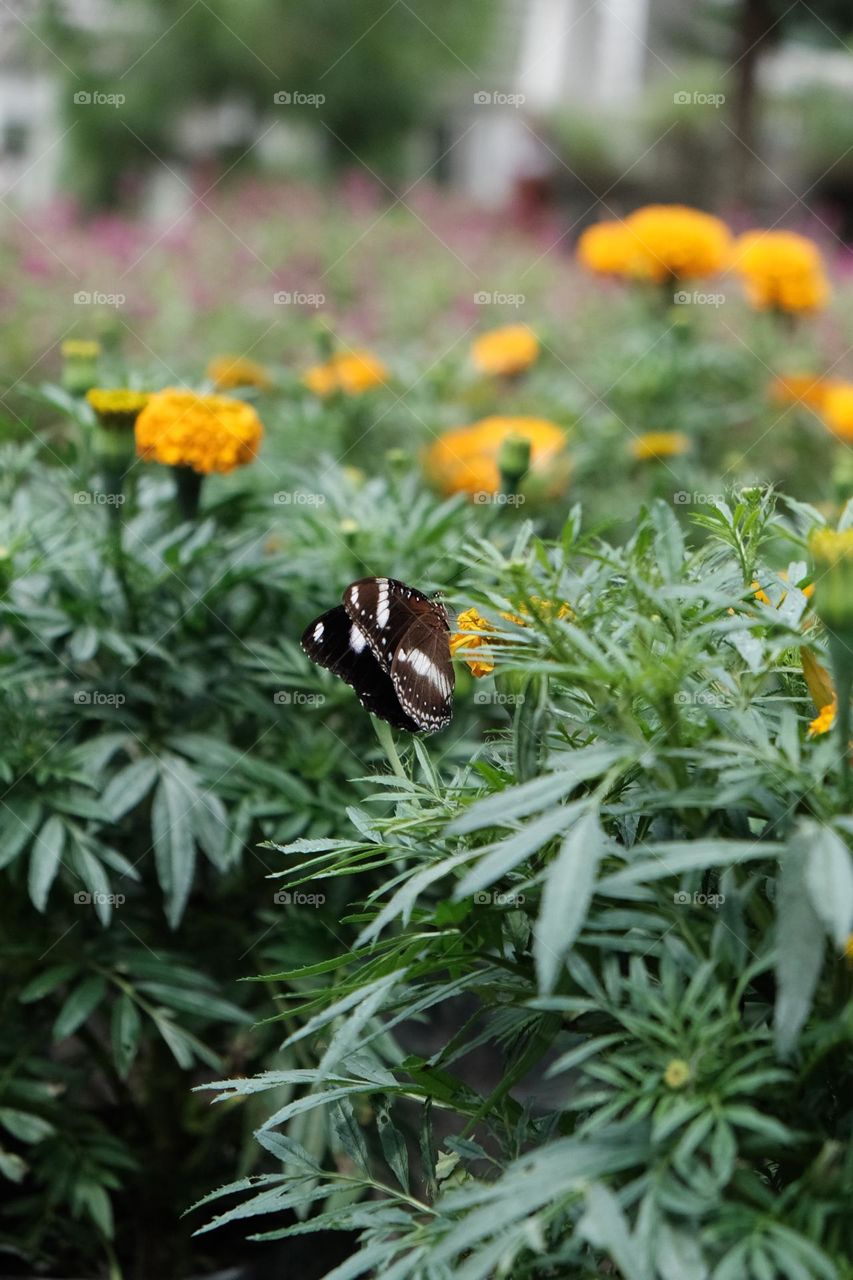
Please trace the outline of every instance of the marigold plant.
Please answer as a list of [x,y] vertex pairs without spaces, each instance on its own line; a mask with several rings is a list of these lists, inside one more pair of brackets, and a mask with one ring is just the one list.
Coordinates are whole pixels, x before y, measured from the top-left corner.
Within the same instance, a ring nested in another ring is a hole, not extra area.
[[176,467],[187,467],[199,473],[228,472],[251,461],[257,454],[263,434],[262,424],[254,408],[240,400],[214,395],[206,396],[182,389],[170,388],[151,396],[136,421],[136,446],[140,458]]

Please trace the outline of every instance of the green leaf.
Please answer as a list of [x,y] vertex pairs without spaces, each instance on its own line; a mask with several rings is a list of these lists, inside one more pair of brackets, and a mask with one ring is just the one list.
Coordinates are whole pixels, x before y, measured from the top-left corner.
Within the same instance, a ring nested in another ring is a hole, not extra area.
[[191,888],[195,864],[195,851],[190,814],[192,799],[188,799],[186,788],[169,772],[163,772],[154,797],[151,817],[153,841],[158,878],[166,900],[166,914],[172,929],[176,928],[182,916]]
[[72,1035],[86,1020],[101,1001],[106,991],[106,983],[103,977],[97,974],[84,979],[69,995],[58,1015],[53,1028],[53,1040],[60,1041]]
[[801,1030],[809,1014],[821,970],[824,951],[824,929],[812,903],[806,884],[805,869],[810,850],[802,831],[794,835],[781,863],[776,916],[776,936],[777,940],[776,969],[777,993],[774,1016],[774,1030],[777,1053],[783,1058],[789,1056],[796,1045]]
[[25,1143],[30,1144],[38,1143],[55,1132],[55,1126],[42,1117],[32,1113],[10,1108],[0,1108],[0,1123],[12,1136]]
[[409,1171],[407,1146],[403,1136],[393,1123],[390,1108],[390,1102],[386,1099],[376,1105],[376,1117],[382,1151],[388,1164],[404,1191],[409,1191]]
[[30,897],[37,910],[44,911],[50,889],[59,869],[66,836],[66,829],[62,821],[54,815],[44,823],[33,845],[30,857],[28,885]]
[[28,842],[34,838],[40,820],[42,809],[41,803],[36,798],[25,798],[19,799],[12,793],[1,802],[0,815],[0,869],[10,864],[17,857]]
[[113,1054],[119,1076],[123,1079],[128,1075],[138,1050],[141,1031],[141,1019],[136,1003],[126,991],[116,1003],[113,1009],[111,1021],[111,1038]]
[[649,1270],[642,1264],[626,1218],[617,1198],[608,1188],[599,1183],[593,1183],[586,1191],[586,1211],[578,1224],[577,1231],[596,1247],[605,1250],[625,1280],[650,1280]]
[[534,954],[540,994],[549,994],[556,984],[566,953],[571,949],[584,923],[592,898],[599,863],[605,848],[605,837],[600,825],[597,811],[593,810],[583,814],[564,838],[559,852],[549,867],[542,890],[542,904],[535,928]]
[[799,825],[800,837],[808,851],[805,856],[805,879],[811,903],[837,947],[842,950],[853,929],[853,864],[846,844],[837,832],[810,819],[803,819]]
[[357,1166],[365,1175],[369,1176],[369,1157],[363,1132],[356,1118],[351,1101],[348,1097],[341,1097],[331,1104],[330,1111],[332,1132],[339,1148],[350,1157]]
[[157,762],[152,758],[146,756],[129,764],[113,776],[102,795],[102,804],[114,823],[137,806],[154,784],[158,775]]
[[19,1001],[26,1004],[43,998],[72,977],[78,972],[79,966],[75,963],[63,963],[51,967],[39,974],[26,985],[19,994]]

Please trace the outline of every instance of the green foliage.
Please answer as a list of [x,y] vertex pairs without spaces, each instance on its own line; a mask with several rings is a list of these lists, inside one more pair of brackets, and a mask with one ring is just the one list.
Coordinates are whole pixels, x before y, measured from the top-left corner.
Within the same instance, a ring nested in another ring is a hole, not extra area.
[[[631,1280],[850,1277],[850,1113],[851,970],[843,952],[853,929],[853,872],[842,754],[834,740],[805,732],[813,713],[798,660],[802,644],[823,650],[806,585],[805,541],[818,513],[755,488],[708,504],[693,538],[662,502],[650,506],[623,547],[583,534],[577,511],[553,540],[523,528],[511,549],[470,539],[460,556],[467,569],[453,602],[483,613],[496,672],[476,689],[508,718],[461,764],[448,761],[442,739],[406,748],[404,772],[380,773],[336,840],[279,843],[282,885],[305,890],[358,876],[350,913],[360,932],[351,949],[323,964],[264,973],[263,981],[289,990],[285,1051],[308,1043],[310,1066],[218,1081],[219,1102],[268,1103],[257,1133],[265,1170],[204,1198],[217,1214],[203,1229],[254,1217],[253,1239],[277,1239],[322,1229],[358,1231],[360,1247],[334,1280],[374,1273],[415,1280],[596,1276],[613,1269]],[[338,1158],[324,1161],[301,1147],[295,1127],[317,1113],[328,1118]],[[412,1048],[411,1028],[440,1008],[446,1011],[428,1051]]]

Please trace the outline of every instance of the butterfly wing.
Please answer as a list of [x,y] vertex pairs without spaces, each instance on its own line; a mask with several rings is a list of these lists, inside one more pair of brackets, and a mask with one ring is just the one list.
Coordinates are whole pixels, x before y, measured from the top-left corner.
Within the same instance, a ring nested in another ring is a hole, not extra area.
[[391,668],[391,680],[401,707],[422,731],[431,733],[443,728],[450,722],[452,715],[452,698],[455,680],[449,645],[449,633],[442,617],[426,615],[418,619],[408,628],[395,652]]
[[395,726],[416,733],[420,726],[401,707],[390,675],[382,667],[372,651],[364,634],[351,620],[344,606],[337,606],[318,617],[306,628],[301,640],[301,647],[313,661],[331,671],[354,689],[362,706],[369,712]]
[[420,618],[438,614],[447,626],[445,610],[422,593],[398,580],[382,577],[363,579],[353,583],[344,591],[343,604],[349,617],[365,635],[372,651],[384,670],[390,673],[395,654],[407,631]]

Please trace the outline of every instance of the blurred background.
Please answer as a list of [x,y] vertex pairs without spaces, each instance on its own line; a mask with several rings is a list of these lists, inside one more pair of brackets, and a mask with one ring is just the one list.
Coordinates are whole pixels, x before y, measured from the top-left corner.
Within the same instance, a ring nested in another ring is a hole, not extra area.
[[547,287],[585,225],[650,201],[683,201],[723,213],[737,229],[754,221],[808,231],[845,265],[847,241],[853,233],[853,13],[843,0],[716,0],[688,5],[659,0],[338,0],[5,0],[0,7],[0,240],[3,366],[12,378],[47,370],[63,337],[110,333],[171,366],[170,354],[204,330],[206,350],[250,333],[254,354],[279,354],[293,316],[325,309],[358,338],[383,330],[416,336],[422,327],[476,316],[477,293]]

